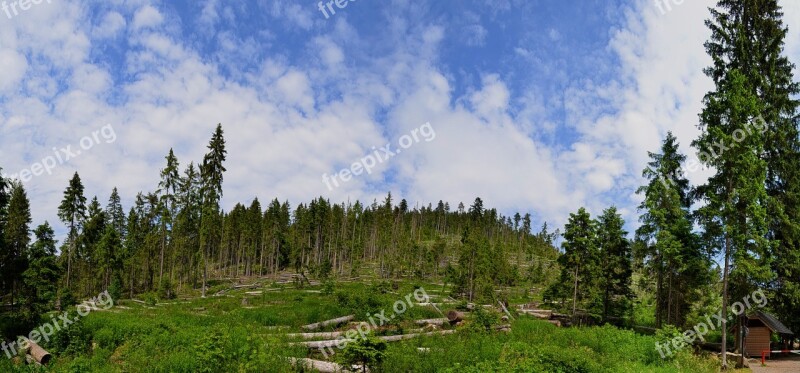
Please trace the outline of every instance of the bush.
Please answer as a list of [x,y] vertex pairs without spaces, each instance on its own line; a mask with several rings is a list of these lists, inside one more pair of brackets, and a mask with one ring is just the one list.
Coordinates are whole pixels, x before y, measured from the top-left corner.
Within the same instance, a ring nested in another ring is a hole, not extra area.
[[122,281],[115,275],[109,287],[108,292],[112,299],[116,301],[122,299],[122,294],[123,288]]
[[175,286],[169,278],[163,278],[159,286],[159,291],[158,296],[159,294],[160,299],[175,299],[176,297],[175,290]]
[[159,298],[157,294],[153,292],[149,292],[142,295],[143,300],[147,305],[152,307],[156,305],[159,301]]
[[322,293],[324,295],[331,295],[334,293],[335,289],[335,281],[328,279],[330,280],[326,280],[323,284]]
[[374,371],[379,369],[386,356],[385,352],[387,348],[387,343],[372,336],[368,336],[365,338],[360,338],[353,342],[347,344],[340,356],[341,361],[348,365],[359,364],[369,368]]
[[468,330],[475,332],[487,332],[492,330],[494,326],[498,324],[500,318],[499,314],[493,311],[488,311],[482,307],[477,306],[472,313],[472,319],[468,326]]
[[197,372],[210,373],[221,371],[226,364],[227,358],[224,349],[230,345],[230,339],[227,335],[220,331],[215,330],[201,339],[194,347],[194,351],[196,355],[198,364]]

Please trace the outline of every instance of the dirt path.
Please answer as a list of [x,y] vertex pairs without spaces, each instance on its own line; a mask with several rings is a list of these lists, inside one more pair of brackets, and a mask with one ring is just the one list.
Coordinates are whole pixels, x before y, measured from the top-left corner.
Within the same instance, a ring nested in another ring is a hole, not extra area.
[[776,356],[772,359],[768,359],[765,366],[761,366],[760,359],[750,359],[750,366],[753,373],[783,373],[794,372],[792,373],[800,372],[800,355],[794,355],[786,357]]

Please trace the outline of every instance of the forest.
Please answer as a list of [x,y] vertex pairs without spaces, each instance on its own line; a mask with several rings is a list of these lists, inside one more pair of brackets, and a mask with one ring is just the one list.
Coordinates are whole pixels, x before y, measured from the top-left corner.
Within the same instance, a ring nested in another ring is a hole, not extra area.
[[[618,206],[609,206],[593,217],[587,208],[576,206],[564,227],[533,226],[531,213],[504,214],[478,198],[452,206],[443,199],[414,205],[389,193],[383,200],[344,202],[321,197],[294,205],[277,199],[242,201],[227,212],[221,208],[228,150],[222,123],[210,135],[206,155],[200,160],[179,160],[171,149],[165,157],[157,186],[129,197],[133,204],[125,206],[116,188],[106,196],[86,196],[79,172],[65,182],[61,204],[48,207],[58,212],[59,222],[33,222],[26,188],[19,180],[0,180],[0,339],[14,340],[50,318],[54,310],[64,310],[107,290],[113,300],[144,300],[153,304],[178,299],[211,298],[236,284],[291,275],[295,290],[347,288],[349,283],[429,283],[446,290],[446,296],[465,304],[509,305],[523,300],[570,316],[574,325],[605,328],[585,332],[652,329],[657,337],[686,330],[717,311],[727,312],[733,302],[761,289],[767,296],[766,308],[792,330],[800,333],[800,138],[798,115],[800,87],[792,75],[795,67],[782,50],[788,33],[778,1],[720,0],[707,23],[712,35],[704,47],[714,63],[704,70],[715,86],[704,98],[697,125],[701,134],[690,144],[680,144],[671,131],[666,133],[660,148],[651,151],[636,194],[638,222],[624,221]],[[720,344],[723,351],[738,348],[739,339],[723,327],[709,339]],[[712,172],[706,182],[693,186],[688,175],[700,166]],[[64,240],[56,240],[56,227],[66,232]],[[521,328],[536,330],[542,326],[522,323]],[[350,304],[340,295],[338,305]],[[725,353],[720,366],[729,366]],[[640,338],[632,333],[619,338]]]

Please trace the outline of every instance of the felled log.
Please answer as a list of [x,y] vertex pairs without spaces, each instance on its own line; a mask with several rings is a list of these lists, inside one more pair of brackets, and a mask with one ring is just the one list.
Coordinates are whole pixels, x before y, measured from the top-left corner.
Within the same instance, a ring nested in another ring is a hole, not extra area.
[[560,320],[546,320],[550,323],[556,326],[557,327],[561,327],[562,325]]
[[500,325],[494,326],[494,330],[500,331],[503,332],[511,332],[511,325],[509,324],[502,324],[504,325]]
[[318,329],[333,325],[336,326],[353,320],[355,317],[354,315],[346,316],[334,319],[324,321],[308,325],[302,326],[303,329],[308,330],[318,330]]
[[289,346],[304,346],[310,349],[320,349],[333,348],[339,346],[344,346],[347,342],[347,344],[352,343],[356,341],[355,339],[349,339],[343,338],[345,339],[325,340],[319,341],[315,341],[299,342],[289,343]]
[[456,323],[464,320],[464,314],[461,312],[454,310],[452,310],[447,313],[447,318],[450,323]]
[[436,318],[434,319],[427,319],[417,320],[416,319],[415,324],[424,326],[427,325],[436,325],[440,326],[445,324],[449,322],[449,318]]
[[530,315],[537,318],[547,320],[547,319],[551,319],[554,315],[553,311],[551,310],[533,309],[524,309],[520,311],[520,312],[524,314]]
[[509,318],[513,319],[513,317],[510,313],[508,309],[506,308],[505,304],[498,300],[498,302],[502,309],[506,314]]
[[285,335],[289,338],[314,339],[334,339],[340,336],[345,334],[345,332],[321,332],[319,333],[292,333]]
[[[310,349],[319,349],[332,348],[355,342],[358,340],[354,339],[341,338],[341,339],[317,341],[296,342],[288,344],[291,346],[304,346]],[[443,330],[445,331],[440,331],[424,333],[418,333],[378,337],[378,339],[388,342],[394,342],[425,336],[447,335],[457,332],[454,330]]]
[[426,333],[419,333],[398,335],[390,336],[385,336],[378,338],[386,342],[394,342],[403,340],[410,339],[422,336],[427,336],[446,335],[451,334],[457,332],[454,330],[445,330],[443,331],[432,332]]
[[237,289],[248,288],[257,287],[260,285],[256,283],[257,284],[243,285],[237,285],[233,286],[233,289]]
[[306,358],[288,358],[292,366],[298,367],[309,368],[315,371],[318,371],[322,373],[329,373],[350,372],[342,366],[338,364],[319,360],[315,360]]
[[26,338],[28,346],[26,353],[31,356],[34,361],[39,364],[46,365],[49,363],[52,357],[50,353],[49,353],[40,346],[32,341]]

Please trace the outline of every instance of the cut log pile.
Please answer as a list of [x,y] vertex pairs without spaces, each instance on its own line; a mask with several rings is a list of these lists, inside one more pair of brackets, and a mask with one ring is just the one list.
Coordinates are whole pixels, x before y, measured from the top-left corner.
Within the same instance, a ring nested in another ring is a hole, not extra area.
[[[302,326],[302,329],[310,332],[285,334],[287,338],[303,341],[288,342],[288,346],[301,346],[311,350],[319,350],[324,351],[345,346],[358,340],[358,336],[354,335],[353,328],[363,332],[363,326],[367,325],[367,330],[371,329],[370,324],[362,322],[354,322],[355,316],[349,315],[333,319]],[[405,330],[406,334],[382,336],[375,337],[385,342],[396,342],[421,337],[449,335],[456,333],[456,329],[441,330],[442,326],[462,325],[469,318],[469,313],[456,310],[448,311],[445,318],[417,320],[413,322],[423,327],[418,329]],[[322,360],[289,358],[294,367],[303,367],[322,372],[338,372],[361,371],[361,367],[349,367]],[[493,330],[500,332],[511,332],[511,324],[494,326]],[[320,332],[312,332],[326,327],[337,327],[336,331]],[[429,352],[429,348],[419,348],[420,352],[425,353]],[[323,353],[327,359],[328,354]]]

